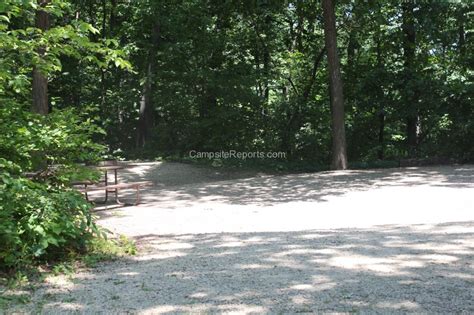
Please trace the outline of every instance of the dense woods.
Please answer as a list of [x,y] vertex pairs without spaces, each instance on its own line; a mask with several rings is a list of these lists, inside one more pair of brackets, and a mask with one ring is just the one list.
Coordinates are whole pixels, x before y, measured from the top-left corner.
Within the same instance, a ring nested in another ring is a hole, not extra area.
[[[25,1],[2,0],[0,5],[0,169],[2,178],[0,204],[3,233],[0,242],[0,259],[12,266],[21,258],[44,255],[49,248],[78,243],[79,235],[99,233],[87,215],[89,206],[76,192],[65,188],[67,181],[82,174],[75,164],[113,157],[153,159],[162,156],[188,156],[189,151],[281,151],[286,153],[285,163],[297,161],[343,169],[355,163],[413,158],[447,158],[467,162],[474,158],[473,75],[473,23],[474,5],[468,1],[362,1],[345,0],[293,1],[206,1],[49,0]],[[24,172],[43,171],[54,163],[65,167],[53,175],[44,173],[32,180],[23,177]],[[45,209],[51,216],[47,224],[34,209]],[[73,219],[57,214],[58,207],[76,214]],[[32,248],[21,247],[26,238]],[[80,217],[74,211],[78,208],[86,214]]]
[[[331,147],[331,139],[345,148],[344,125],[347,133],[347,152],[350,161],[436,156],[468,159],[472,157],[472,53],[471,27],[472,5],[445,1],[389,1],[381,3],[357,1],[337,1],[333,20],[331,12],[323,14],[323,7],[332,8],[334,1],[299,1],[289,2],[189,1],[172,3],[164,1],[72,1],[62,16],[50,19],[38,8],[34,22],[32,8],[22,7],[23,12],[9,21],[8,30],[24,26],[35,26],[44,31],[50,23],[59,27],[80,19],[100,31],[88,37],[95,42],[111,42],[127,55],[133,67],[132,72],[112,67],[85,66],[83,60],[65,55],[57,56],[61,70],[49,75],[50,110],[72,107],[78,109],[96,107],[99,125],[107,131],[107,136],[96,140],[109,145],[111,152],[121,151],[124,156],[154,157],[164,154],[186,154],[190,149],[207,150],[277,150],[286,152],[289,160],[308,160],[327,165],[336,149]],[[37,112],[45,112],[45,78],[33,68],[33,105]],[[39,6],[46,6],[50,1],[40,1]],[[38,47],[39,58],[45,48]],[[330,106],[331,94],[335,105]]]
[[[334,21],[324,22],[332,15],[323,13],[323,2],[329,8],[335,1],[224,1],[187,1],[174,3],[163,1],[107,1],[75,1],[67,16],[53,22],[59,25],[77,16],[101,31],[91,38],[97,41],[107,39],[116,41],[117,47],[126,52],[134,72],[113,68],[102,69],[82,66],[77,60],[61,58],[62,73],[51,79],[51,99],[56,99],[53,108],[96,106],[100,124],[108,133],[102,141],[109,145],[111,152],[120,150],[129,156],[155,157],[161,154],[186,154],[190,150],[269,150],[286,152],[288,160],[306,160],[321,164],[330,164],[333,138],[343,145],[345,124],[348,161],[365,161],[411,157],[453,157],[462,160],[472,158],[472,4],[446,1],[386,1],[382,2],[336,1]],[[330,78],[337,78],[338,66],[343,84],[332,84]],[[324,30],[330,30],[331,22],[337,28],[325,39]],[[330,106],[331,93],[343,93],[343,97],[334,96],[334,106]],[[331,108],[334,116],[342,116],[332,123]]]

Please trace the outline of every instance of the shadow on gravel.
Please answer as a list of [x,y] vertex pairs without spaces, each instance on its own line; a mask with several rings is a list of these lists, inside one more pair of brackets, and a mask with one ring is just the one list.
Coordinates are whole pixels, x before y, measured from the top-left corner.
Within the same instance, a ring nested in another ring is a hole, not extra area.
[[48,297],[41,310],[45,312],[61,312],[67,310],[92,313],[104,311],[166,313],[197,311],[206,313],[223,312],[255,313],[340,312],[371,312],[474,313],[474,246],[473,221],[437,225],[384,226],[371,229],[269,233],[235,233],[165,236],[147,235],[137,239],[138,244],[144,246],[143,255],[104,265],[77,279],[67,292],[58,293],[47,287],[44,292]]
[[142,207],[156,207],[156,202],[167,201],[166,207],[170,208],[186,206],[203,199],[214,200],[229,204],[270,206],[276,204],[297,201],[301,202],[326,201],[326,197],[342,195],[352,191],[364,191],[381,187],[411,187],[427,185],[431,187],[474,188],[474,166],[470,165],[431,167],[419,167],[388,169],[364,170],[351,170],[340,172],[329,172],[294,174],[280,176],[268,175],[248,177],[252,174],[228,174],[210,169],[200,168],[178,163],[165,163],[157,164],[150,163],[133,168],[122,176],[124,181],[154,180],[155,186],[143,192],[143,202]]

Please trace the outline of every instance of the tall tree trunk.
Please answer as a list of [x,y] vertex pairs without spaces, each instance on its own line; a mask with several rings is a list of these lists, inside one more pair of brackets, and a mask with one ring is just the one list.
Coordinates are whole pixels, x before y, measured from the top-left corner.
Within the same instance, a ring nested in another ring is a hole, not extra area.
[[[384,153],[385,145],[384,138],[385,118],[384,93],[382,84],[378,86],[378,94],[379,110],[378,114],[379,122],[378,143],[379,147],[378,152],[378,159],[383,160],[384,158]],[[377,70],[379,74],[383,70],[382,55],[382,51],[380,34],[378,31],[376,36],[377,50]]]
[[420,129],[420,121],[418,113],[418,93],[416,87],[414,87],[415,79],[415,68],[414,70],[415,60],[416,36],[414,18],[414,4],[410,1],[405,1],[403,4],[403,23],[402,27],[404,34],[404,52],[405,82],[407,85],[404,90],[406,106],[408,106],[407,111],[406,123],[407,143],[409,156],[414,157],[416,154]]
[[296,30],[296,48],[299,52],[303,52],[303,42],[304,22],[304,13],[302,8],[304,1],[297,1],[296,6],[297,21]]
[[[104,68],[100,68],[101,96],[101,108],[103,112],[107,111],[105,107],[106,107],[107,86],[106,79],[106,71]],[[102,20],[102,38],[105,40],[107,36],[106,21],[107,15],[106,0],[102,0],[102,9],[103,13]]]
[[332,127],[332,161],[331,165],[332,169],[347,169],[347,161],[346,144],[344,118],[344,108],[343,89],[340,68],[340,63],[337,48],[337,40],[335,20],[334,4],[332,0],[322,0],[323,7],[325,40],[328,62],[330,90]]
[[111,0],[110,20],[109,24],[110,30],[110,34],[113,36],[116,24],[117,24],[116,12],[117,8],[117,0]]
[[466,52],[465,46],[465,42],[466,38],[465,33],[465,29],[464,25],[465,21],[464,9],[462,7],[461,9],[458,20],[459,25],[458,29],[459,37],[458,43],[459,51],[460,56],[463,57],[465,56],[465,50]]
[[[33,68],[32,79],[32,111],[43,115],[47,115],[49,111],[48,100],[48,83],[46,75],[43,73],[36,66]],[[35,26],[43,31],[49,30],[49,14],[42,9],[51,1],[49,0],[38,0],[38,4],[39,6],[36,12],[35,22]],[[43,58],[45,51],[45,47],[38,48],[38,54]]]
[[148,62],[146,73],[146,77],[142,92],[141,99],[140,98],[139,118],[137,132],[137,147],[143,147],[146,143],[149,138],[150,134],[150,130],[153,125],[153,114],[151,98],[151,83],[153,71],[152,64],[151,62]]
[[[271,60],[270,49],[271,49],[265,41],[262,41],[263,51],[263,63],[264,85],[264,94],[265,104],[267,104],[268,106],[269,101],[270,87],[269,83],[270,69]],[[264,21],[265,22],[264,31],[266,34],[271,28],[271,16],[267,15]]]
[[137,147],[143,147],[150,136],[150,131],[154,124],[154,120],[152,100],[152,82],[155,69],[156,59],[156,53],[159,47],[160,33],[160,25],[157,21],[152,30],[152,41],[147,60],[145,76],[145,80],[140,101],[139,118],[137,129],[137,138],[136,143]]

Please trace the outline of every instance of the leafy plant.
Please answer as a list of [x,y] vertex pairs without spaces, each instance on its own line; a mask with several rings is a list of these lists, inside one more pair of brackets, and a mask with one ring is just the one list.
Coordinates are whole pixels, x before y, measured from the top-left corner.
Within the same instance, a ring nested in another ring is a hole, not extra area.
[[[84,107],[79,110],[70,108],[56,109],[48,115],[41,115],[30,112],[31,96],[30,74],[35,67],[52,79],[62,74],[62,57],[75,58],[84,63],[102,67],[112,64],[122,68],[130,68],[130,64],[122,58],[124,54],[118,49],[115,41],[93,41],[91,37],[99,32],[93,26],[78,19],[56,25],[46,30],[28,26],[38,9],[37,1],[21,1],[5,0],[0,5],[0,105],[0,270],[18,270],[42,261],[66,257],[71,252],[84,253],[94,238],[105,238],[106,233],[95,224],[90,205],[80,193],[69,187],[71,181],[86,179],[96,180],[99,174],[79,164],[100,160],[107,147],[93,141],[105,133],[97,126],[93,108]],[[51,1],[41,9],[55,18],[61,18],[71,8],[67,1]]]

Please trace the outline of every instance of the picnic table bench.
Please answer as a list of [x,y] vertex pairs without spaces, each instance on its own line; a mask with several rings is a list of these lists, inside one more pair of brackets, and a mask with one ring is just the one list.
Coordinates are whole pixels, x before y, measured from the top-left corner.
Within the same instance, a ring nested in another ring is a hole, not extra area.
[[[103,186],[87,186],[87,185],[83,188],[77,189],[81,192],[85,194],[87,201],[88,197],[87,193],[95,191],[115,192],[115,201],[119,204],[126,204],[119,200],[118,195],[119,190],[124,189],[122,190],[129,189],[136,189],[136,196],[135,205],[139,204],[140,200],[140,189],[147,186],[151,186],[154,184],[150,181],[139,181],[141,182],[121,183]],[[106,198],[103,202],[107,202]]]

